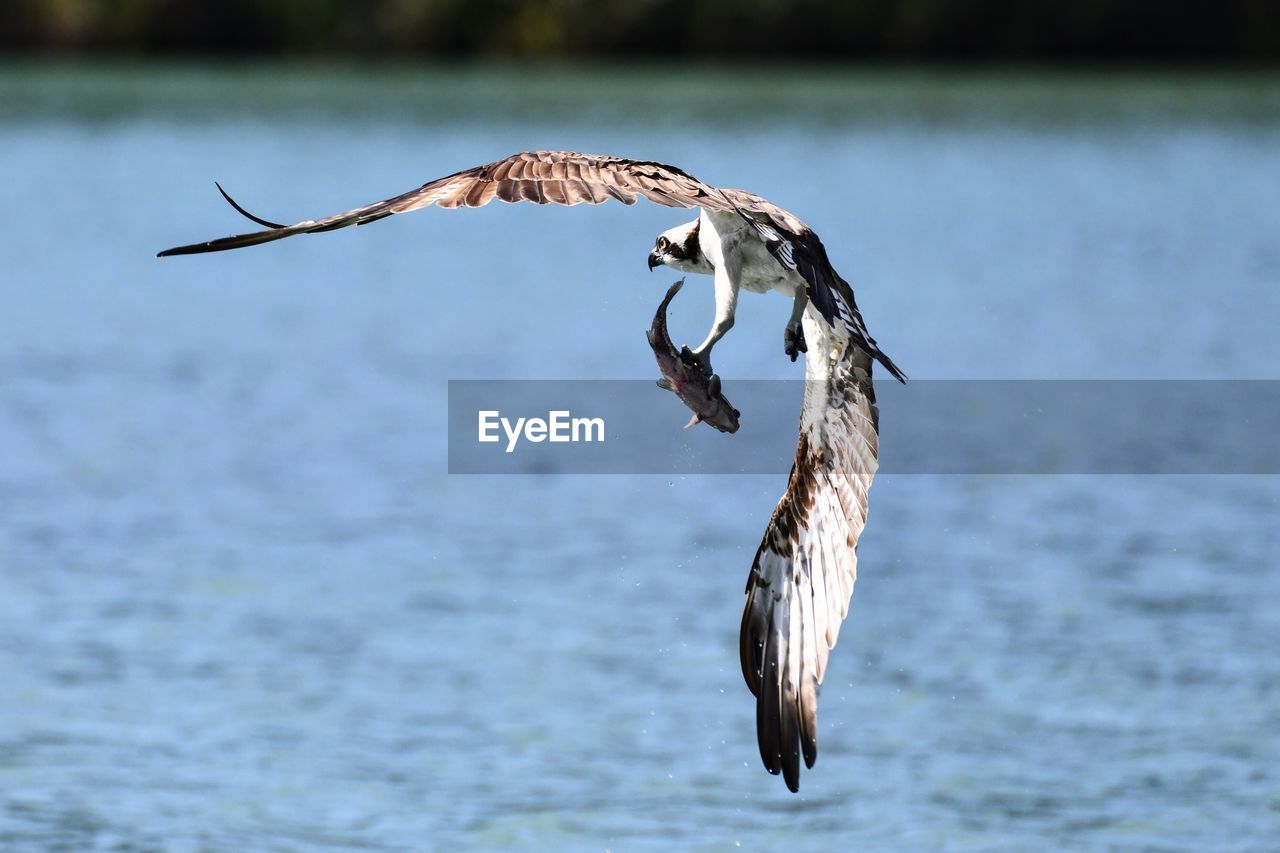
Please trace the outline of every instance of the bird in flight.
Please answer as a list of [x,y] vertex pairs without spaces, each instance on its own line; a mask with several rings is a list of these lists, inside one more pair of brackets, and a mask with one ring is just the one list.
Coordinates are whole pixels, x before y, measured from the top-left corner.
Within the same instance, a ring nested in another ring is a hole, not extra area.
[[799,218],[751,192],[710,186],[677,167],[650,161],[559,151],[528,151],[439,178],[400,195],[320,219],[283,226],[247,212],[219,187],[229,204],[264,230],[168,249],[160,257],[242,248],[297,235],[335,230],[434,205],[441,208],[480,207],[494,200],[573,206],[617,200],[630,206],[641,196],[663,206],[699,210],[698,218],[660,233],[647,257],[650,270],[660,266],[713,276],[716,308],[713,324],[704,341],[692,351],[705,375],[711,376],[711,349],[733,326],[739,291],[779,291],[794,298],[784,333],[784,351],[794,360],[805,352],[806,387],[795,459],[786,491],[774,511],[751,567],[740,634],[740,655],[745,682],[756,697],[757,736],[763,763],[769,772],[782,775],[791,791],[798,791],[801,759],[811,768],[817,756],[817,692],[848,607],[856,577],[856,546],[867,515],[867,496],[878,460],[878,416],[871,376],[874,360],[902,383],[907,378],[869,335],[849,284],[833,269],[820,238]]
[[597,204],[613,199],[629,205],[642,196],[663,206],[700,209],[698,218],[660,234],[648,256],[648,267],[668,266],[683,272],[713,275],[715,291],[715,318],[706,339],[692,351],[710,375],[712,347],[733,327],[739,290],[764,293],[774,289],[793,297],[793,308],[784,333],[784,351],[794,360],[804,350],[801,317],[811,301],[842,342],[866,351],[898,379],[905,382],[904,373],[882,352],[867,331],[849,284],[836,273],[818,236],[796,216],[754,194],[741,190],[712,187],[675,167],[655,162],[559,151],[529,151],[433,180],[406,193],[316,220],[287,225],[271,222],[249,213],[218,187],[233,208],[266,229],[160,251],[159,257],[220,251],[265,243],[298,234],[325,232],[353,225],[364,225],[392,215],[435,205],[442,208],[481,207],[494,200],[564,205]]

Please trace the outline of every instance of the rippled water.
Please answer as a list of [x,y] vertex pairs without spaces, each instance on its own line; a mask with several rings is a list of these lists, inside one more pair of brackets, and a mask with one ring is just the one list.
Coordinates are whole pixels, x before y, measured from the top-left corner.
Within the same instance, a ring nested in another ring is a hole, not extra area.
[[[788,72],[780,82],[708,71],[685,97],[665,72],[351,72],[8,68],[0,87],[4,275],[0,339],[0,845],[21,848],[559,848],[1268,849],[1280,833],[1280,505],[1275,477],[880,477],[860,551],[862,576],[821,696],[821,759],[794,796],[758,766],[751,699],[738,673],[736,638],[744,578],[782,477],[453,477],[445,475],[445,379],[649,377],[655,372],[642,333],[669,278],[643,270],[651,239],[681,214],[649,206],[424,213],[238,253],[157,261],[155,250],[243,228],[212,190],[215,177],[260,215],[288,220],[326,214],[525,147],[570,147],[670,160],[713,182],[747,186],[797,211],[823,234],[882,346],[915,377],[1276,378],[1280,308],[1280,118],[1272,79],[967,79]],[[780,349],[785,300],[747,295],[716,365],[726,377],[795,377]],[[675,337],[697,339],[710,319],[710,288],[701,287],[672,316]],[[1187,411],[1186,430],[1214,430],[1212,411]],[[893,442],[893,411],[883,412],[883,442]]]

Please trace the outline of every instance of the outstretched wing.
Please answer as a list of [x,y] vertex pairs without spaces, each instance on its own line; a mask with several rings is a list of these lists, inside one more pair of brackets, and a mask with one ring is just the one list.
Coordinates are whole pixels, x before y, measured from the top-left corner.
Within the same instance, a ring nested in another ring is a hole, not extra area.
[[274,241],[298,234],[323,232],[366,223],[433,205],[444,208],[481,207],[496,199],[511,203],[522,201],[556,205],[597,204],[613,199],[631,205],[641,196],[664,206],[736,213],[754,229],[780,264],[806,279],[810,299],[828,323],[845,329],[852,342],[866,350],[902,382],[906,377],[869,336],[848,284],[836,274],[817,235],[793,214],[749,192],[716,188],[675,167],[655,162],[562,151],[529,151],[429,182],[409,192],[324,218],[284,226],[250,214],[218,187],[233,208],[266,229],[160,251],[160,257],[227,250]]
[[329,231],[353,225],[364,225],[392,215],[435,205],[442,208],[481,207],[496,199],[506,202],[529,201],[540,204],[574,205],[582,203],[597,204],[613,199],[629,205],[642,196],[663,206],[731,211],[735,208],[717,189],[672,166],[647,161],[560,151],[529,151],[429,182],[410,192],[317,220],[306,220],[290,226],[279,226],[254,217],[229,198],[237,210],[268,229],[170,249],[158,253],[163,256],[213,252],[264,243],[299,234]]
[[830,651],[836,642],[856,580],[856,546],[867,516],[867,498],[878,459],[878,415],[871,378],[871,358],[867,352],[853,348],[836,356],[837,341],[809,310],[803,320],[808,346],[806,358],[806,388],[796,455],[787,490],[774,511],[750,571],[740,635],[741,662],[745,681],[757,699],[757,733],[762,760],[769,773],[782,773],[789,789],[798,791],[801,754],[807,767],[812,767],[817,756],[817,696]]

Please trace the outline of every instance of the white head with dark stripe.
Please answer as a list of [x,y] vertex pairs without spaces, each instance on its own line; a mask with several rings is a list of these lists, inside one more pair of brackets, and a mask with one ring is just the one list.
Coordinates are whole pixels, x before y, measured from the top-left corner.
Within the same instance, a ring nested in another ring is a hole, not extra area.
[[699,241],[699,228],[700,220],[696,219],[691,222],[669,229],[658,236],[653,249],[648,256],[648,266],[651,271],[659,266],[667,266],[685,273],[713,274],[714,268],[703,254]]

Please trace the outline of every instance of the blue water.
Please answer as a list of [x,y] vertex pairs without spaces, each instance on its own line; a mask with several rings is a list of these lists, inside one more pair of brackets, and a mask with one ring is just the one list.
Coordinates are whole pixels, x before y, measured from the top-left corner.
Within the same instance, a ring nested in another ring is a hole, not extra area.
[[[796,211],[821,232],[881,345],[915,378],[1274,378],[1280,375],[1280,114],[1271,79],[1069,80],[792,73],[778,84],[709,71],[680,104],[670,74],[257,70],[8,68],[0,88],[3,227],[0,238],[0,845],[20,849],[726,849],[1270,849],[1280,835],[1280,482],[1266,477],[880,477],[860,550],[861,577],[822,691],[819,762],[794,796],[758,765],[752,703],[736,661],[743,581],[783,477],[458,477],[444,473],[447,378],[635,378],[655,375],[642,333],[669,279],[643,268],[653,237],[682,216],[654,206],[421,212],[370,226],[215,256],[155,260],[155,250],[246,228],[215,194],[215,178],[262,216],[289,221],[331,213],[523,148],[566,147],[669,160],[715,183],[748,187]],[[716,364],[726,378],[798,377],[781,352],[786,300],[747,294]],[[710,321],[710,287],[697,286],[672,313],[673,336],[696,341]],[[1187,411],[1187,430],[1213,430],[1212,412]]]

